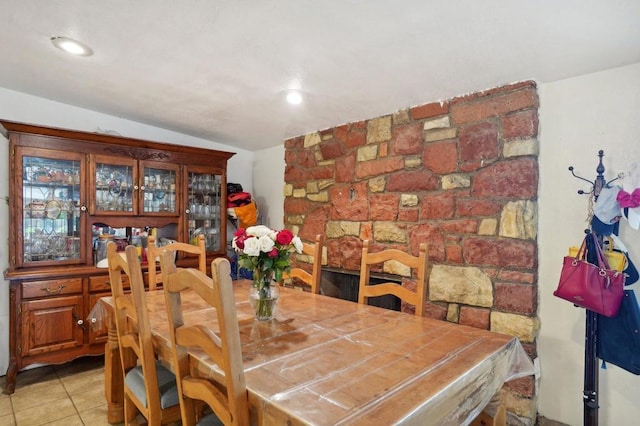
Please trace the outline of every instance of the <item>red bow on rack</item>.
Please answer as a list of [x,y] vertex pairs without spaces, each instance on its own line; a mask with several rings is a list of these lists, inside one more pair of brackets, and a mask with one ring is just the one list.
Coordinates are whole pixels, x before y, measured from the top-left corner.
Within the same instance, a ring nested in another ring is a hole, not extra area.
[[622,208],[634,208],[640,206],[640,188],[636,188],[631,194],[623,190],[620,190],[616,198]]

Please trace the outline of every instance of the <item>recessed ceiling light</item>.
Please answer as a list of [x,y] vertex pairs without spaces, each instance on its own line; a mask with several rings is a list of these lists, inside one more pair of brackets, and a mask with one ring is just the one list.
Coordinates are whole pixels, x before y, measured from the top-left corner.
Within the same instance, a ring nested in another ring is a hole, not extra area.
[[59,49],[71,54],[79,56],[90,56],[93,54],[93,50],[89,47],[79,41],[64,37],[54,36],[51,39],[52,44]]
[[297,105],[301,103],[303,99],[302,94],[298,91],[294,90],[290,90],[292,91],[287,92],[286,99],[288,103],[295,105]]

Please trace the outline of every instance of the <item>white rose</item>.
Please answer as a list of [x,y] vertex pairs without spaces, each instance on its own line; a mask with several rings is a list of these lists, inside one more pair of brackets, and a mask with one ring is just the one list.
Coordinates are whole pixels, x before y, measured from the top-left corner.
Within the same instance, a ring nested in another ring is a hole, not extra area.
[[273,249],[275,244],[273,240],[269,235],[264,235],[258,239],[260,252],[261,251],[265,253],[268,253]]
[[249,256],[258,256],[260,252],[260,246],[259,239],[257,238],[249,238],[244,241],[244,246],[243,253]]
[[298,236],[294,236],[291,243],[295,248],[297,252],[298,253],[302,253],[303,248],[303,244],[301,240]]
[[268,235],[273,232],[269,227],[262,225],[255,225],[257,226],[252,226],[247,228],[246,231],[247,234],[259,238],[265,235]]

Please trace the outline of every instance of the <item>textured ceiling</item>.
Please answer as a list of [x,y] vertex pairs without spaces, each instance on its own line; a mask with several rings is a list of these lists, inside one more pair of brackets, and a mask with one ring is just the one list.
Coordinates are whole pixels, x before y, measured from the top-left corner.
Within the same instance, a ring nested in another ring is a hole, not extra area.
[[[0,87],[18,91],[251,150],[275,146],[287,138],[352,121],[374,117],[400,109],[523,80],[545,83],[624,65],[640,62],[640,0],[620,0],[458,0],[367,0],[235,0],[102,0],[1,0],[0,5],[1,56]],[[49,40],[54,35],[76,38],[93,47],[93,57],[73,57],[53,48]],[[302,89],[306,100],[299,107],[286,104],[283,92],[296,85]]]

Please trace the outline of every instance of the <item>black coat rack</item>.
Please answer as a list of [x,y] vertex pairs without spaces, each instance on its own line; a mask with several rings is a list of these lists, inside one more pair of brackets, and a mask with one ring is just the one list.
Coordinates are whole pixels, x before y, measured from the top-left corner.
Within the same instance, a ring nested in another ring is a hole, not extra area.
[[[587,309],[586,314],[585,341],[584,377],[583,398],[583,417],[585,426],[598,426],[598,365],[597,350],[598,314],[592,311]],[[572,165],[568,168],[572,175],[577,178],[588,182],[591,186],[591,191],[578,190],[578,194],[582,194],[593,195],[595,201],[596,201],[603,187],[607,186],[618,178],[607,182],[604,176],[605,168],[602,162],[604,154],[604,150],[598,150],[599,163],[596,169],[597,176],[594,182],[576,175]],[[598,236],[598,240],[602,243],[602,236]],[[588,228],[585,232],[592,232]]]

